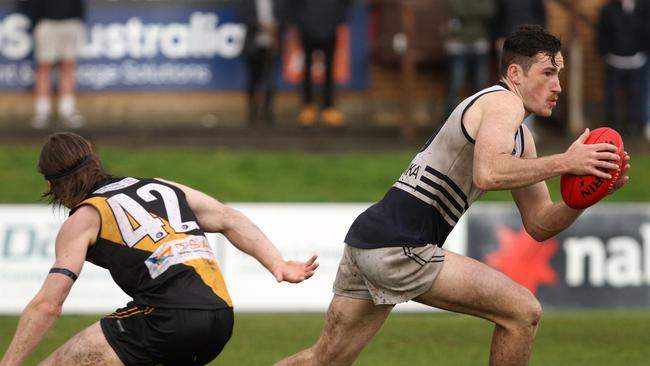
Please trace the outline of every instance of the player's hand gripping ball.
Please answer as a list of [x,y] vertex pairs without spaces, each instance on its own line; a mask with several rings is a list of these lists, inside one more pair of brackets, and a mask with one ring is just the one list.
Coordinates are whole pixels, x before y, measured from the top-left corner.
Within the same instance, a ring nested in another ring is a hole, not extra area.
[[584,144],[607,143],[615,145],[618,149],[617,152],[621,159],[616,162],[619,166],[619,170],[611,170],[607,172],[613,177],[610,179],[604,179],[589,175],[580,176],[569,174],[565,174],[561,176],[561,194],[564,201],[569,207],[576,209],[584,209],[596,203],[606,196],[611,190],[618,178],[624,161],[624,145],[620,134],[611,128],[603,127],[591,131]]

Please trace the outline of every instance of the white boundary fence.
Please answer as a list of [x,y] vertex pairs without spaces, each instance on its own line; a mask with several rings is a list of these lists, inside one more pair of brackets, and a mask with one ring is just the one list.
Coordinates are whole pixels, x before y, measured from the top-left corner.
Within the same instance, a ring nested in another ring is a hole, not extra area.
[[[270,238],[287,259],[305,260],[313,254],[318,254],[320,266],[315,276],[300,285],[277,283],[271,274],[252,258],[237,250],[221,235],[208,235],[216,254],[236,309],[240,311],[324,311],[332,297],[331,288],[343,247],[343,239],[350,224],[358,214],[367,208],[369,204],[232,204],[256,223]],[[54,261],[54,240],[61,224],[68,215],[64,210],[58,211],[44,205],[0,205],[0,313],[13,314],[20,313],[38,289]],[[115,284],[106,270],[87,262],[64,307],[64,313],[106,313],[122,306],[130,300]],[[403,309],[423,309],[415,304],[406,304]],[[457,242],[464,244],[462,237]]]
[[[334,204],[265,204],[239,203],[231,205],[248,216],[266,233],[287,259],[305,260],[313,254],[319,254],[320,267],[313,278],[301,284],[280,284],[256,261],[235,249],[222,235],[208,235],[214,249],[237,311],[325,311],[332,296],[331,289],[343,248],[343,240],[350,224],[370,204],[364,203]],[[550,243],[555,249],[547,263],[555,274],[552,279],[535,284],[537,295],[545,306],[558,308],[577,307],[650,307],[650,234],[650,204],[601,204],[589,209],[571,228],[557,237]],[[0,314],[18,314],[37,291],[53,262],[54,238],[67,213],[42,205],[0,205]],[[474,204],[448,238],[444,248],[482,260],[504,247],[498,231],[522,232],[514,204]],[[107,271],[87,262],[64,307],[64,313],[106,313],[122,306],[130,300],[114,283]],[[426,310],[423,306],[409,303],[398,306],[398,310],[417,311]]]

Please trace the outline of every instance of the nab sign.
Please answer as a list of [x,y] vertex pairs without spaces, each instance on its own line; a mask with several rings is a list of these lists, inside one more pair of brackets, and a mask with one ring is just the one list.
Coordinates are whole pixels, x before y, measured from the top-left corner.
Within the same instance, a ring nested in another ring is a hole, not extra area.
[[555,237],[541,243],[537,242],[528,235],[522,226],[517,210],[512,206],[483,204],[470,214],[468,220],[468,255],[480,260],[501,271],[533,292],[547,308],[637,308],[650,306],[650,208],[646,205],[629,205],[601,204],[590,208],[568,229]]

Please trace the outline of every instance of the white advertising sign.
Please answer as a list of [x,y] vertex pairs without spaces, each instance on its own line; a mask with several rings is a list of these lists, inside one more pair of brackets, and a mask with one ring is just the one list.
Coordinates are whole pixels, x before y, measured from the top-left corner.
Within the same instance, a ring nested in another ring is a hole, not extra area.
[[[242,204],[231,205],[241,211],[260,227],[278,248],[286,259],[305,260],[314,254],[318,254],[320,266],[312,278],[300,284],[277,283],[272,275],[252,258],[233,247],[222,235],[210,234],[208,238],[214,250],[233,301],[236,311],[325,311],[332,297],[332,286],[343,249],[343,240],[350,225],[359,213],[369,207],[368,203],[336,204]],[[54,241],[59,228],[67,216],[67,212],[42,205],[0,205],[0,289],[3,299],[0,303],[0,314],[18,314],[37,292],[54,261]],[[112,280],[107,271],[87,262],[64,306],[64,313],[107,313],[125,305],[130,300]],[[445,248],[464,253],[466,236],[465,221],[461,220],[450,236]],[[427,308],[413,303],[398,306],[398,310],[423,310]]]

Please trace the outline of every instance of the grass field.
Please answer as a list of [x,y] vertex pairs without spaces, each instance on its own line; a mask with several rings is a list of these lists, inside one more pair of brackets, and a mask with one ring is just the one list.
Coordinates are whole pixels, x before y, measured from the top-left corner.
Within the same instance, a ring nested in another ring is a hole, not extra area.
[[[321,153],[234,151],[214,149],[163,148],[131,148],[101,147],[100,153],[107,168],[114,175],[156,176],[178,181],[204,191],[226,202],[372,202],[378,200],[400,175],[412,158],[415,151],[407,150],[337,154]],[[0,170],[2,174],[2,188],[0,192],[0,203],[36,203],[46,184],[36,170],[39,148],[32,146],[6,146],[0,146]],[[650,190],[646,189],[650,178],[650,154],[641,154],[633,157],[630,183],[623,189],[605,201],[650,201]],[[511,200],[510,192],[505,191],[487,193],[481,200]],[[549,182],[549,189],[555,201],[559,199],[559,179],[554,179]]]
[[[650,311],[551,312],[543,317],[530,364],[534,366],[646,366],[650,357],[648,343],[650,331]],[[447,313],[397,313],[392,315],[355,364],[359,366],[417,366],[421,365],[450,366],[465,366],[486,365],[489,351],[489,341],[492,328],[488,322],[466,316]],[[211,365],[231,366],[268,365],[313,343],[318,336],[324,319],[324,314],[263,314],[237,313],[234,335],[224,351]],[[99,317],[81,316],[67,316],[62,318],[38,350],[24,366],[33,365],[75,333],[95,321]],[[0,350],[7,346],[17,321],[17,317],[0,317]]]
[[[379,199],[407,165],[416,150],[342,154],[316,153],[232,151],[214,149],[132,148],[100,147],[105,166],[115,175],[159,176],[178,181],[202,190],[226,202],[370,202]],[[650,364],[650,311],[573,311],[545,313],[531,361],[534,366],[641,366]],[[491,326],[487,322],[469,317],[444,313],[398,313],[393,315],[354,365],[400,366],[405,365],[468,366],[487,364]],[[210,365],[267,365],[310,344],[317,338],[324,320],[324,314],[263,314],[237,313],[234,337],[219,359]],[[46,185],[36,170],[38,146],[0,146],[0,169],[2,173],[0,203],[37,203]],[[647,185],[650,179],[650,155],[633,156],[630,184],[607,200],[612,201],[650,201]],[[64,316],[26,365],[33,365],[75,333],[97,320],[99,316]],[[18,317],[0,317],[0,352],[6,348],[14,331]],[[509,192],[494,192],[486,195],[483,200],[510,200]],[[552,196],[559,201],[558,178],[549,183]]]

